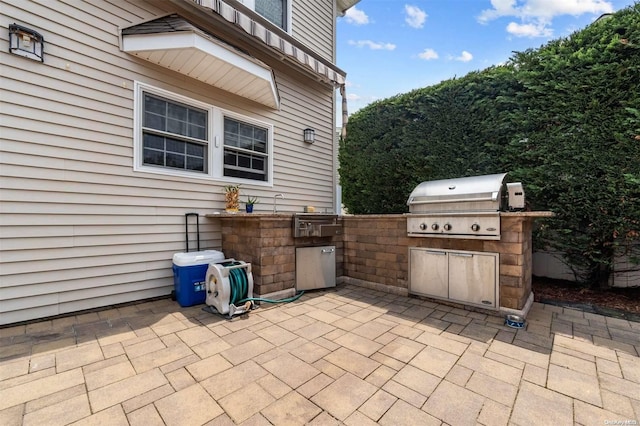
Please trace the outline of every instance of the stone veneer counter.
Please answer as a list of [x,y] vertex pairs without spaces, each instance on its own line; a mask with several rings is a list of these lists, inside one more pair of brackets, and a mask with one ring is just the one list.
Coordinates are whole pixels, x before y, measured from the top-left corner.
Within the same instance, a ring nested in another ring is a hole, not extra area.
[[241,212],[235,213],[220,212],[222,213],[206,214],[206,218],[220,220],[222,229],[222,250],[227,257],[251,263],[254,282],[254,295],[269,298],[277,298],[289,296],[295,293],[295,282],[296,248],[301,247],[336,245],[336,272],[338,277],[343,274],[342,265],[342,236],[330,237],[316,237],[294,238],[293,233],[293,212],[272,213],[264,212],[245,213]]
[[338,216],[338,221],[343,227],[343,235],[329,237],[293,238],[293,212],[271,213],[230,213],[206,214],[207,218],[220,220],[222,228],[222,249],[226,256],[251,263],[254,276],[254,294],[262,296],[295,292],[295,249],[299,247],[336,245],[336,276],[344,281],[398,294],[408,294],[408,247],[414,247],[499,253],[499,305],[501,310],[526,311],[532,300],[531,284],[532,276],[532,246],[531,233],[534,220],[538,218],[553,217],[553,212],[501,212],[501,240],[413,237],[407,236],[406,221],[408,214],[352,215]]

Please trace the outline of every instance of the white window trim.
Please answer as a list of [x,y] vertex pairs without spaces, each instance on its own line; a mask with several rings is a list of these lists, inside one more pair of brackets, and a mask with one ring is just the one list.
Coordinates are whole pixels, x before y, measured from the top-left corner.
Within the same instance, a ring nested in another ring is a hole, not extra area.
[[[217,181],[228,183],[239,183],[249,185],[273,187],[273,144],[274,128],[271,124],[231,111],[153,86],[134,80],[134,90],[133,145],[134,149],[133,162],[133,168],[134,172],[148,173],[180,177]],[[208,112],[208,155],[207,159],[208,169],[206,173],[193,172],[161,167],[143,165],[143,134],[142,130],[143,116],[143,95],[146,92],[190,106],[197,107]],[[250,124],[266,128],[268,133],[267,148],[268,155],[267,160],[267,181],[262,181],[224,176],[224,116]]]

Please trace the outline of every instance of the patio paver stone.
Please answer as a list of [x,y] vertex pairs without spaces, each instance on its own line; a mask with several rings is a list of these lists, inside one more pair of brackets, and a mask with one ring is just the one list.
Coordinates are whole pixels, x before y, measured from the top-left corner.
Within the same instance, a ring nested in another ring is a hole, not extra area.
[[526,328],[516,330],[505,326],[503,317],[415,298],[395,295],[342,283],[335,288],[310,292],[291,304],[266,305],[231,321],[202,310],[202,306],[182,307],[167,298],[92,312],[0,328],[0,425],[60,424],[163,425],[336,425],[519,425],[572,424],[576,426],[640,420],[640,323],[536,303],[528,314]]

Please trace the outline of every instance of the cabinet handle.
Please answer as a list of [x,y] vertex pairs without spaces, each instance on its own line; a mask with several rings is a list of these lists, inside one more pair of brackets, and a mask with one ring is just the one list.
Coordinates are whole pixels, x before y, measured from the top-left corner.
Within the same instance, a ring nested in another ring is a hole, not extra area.
[[332,253],[336,250],[334,249],[323,249],[322,248],[321,253]]
[[473,257],[473,254],[459,253],[449,253],[453,256],[464,257]]
[[447,252],[439,251],[437,251],[425,250],[425,252],[430,254],[446,256]]

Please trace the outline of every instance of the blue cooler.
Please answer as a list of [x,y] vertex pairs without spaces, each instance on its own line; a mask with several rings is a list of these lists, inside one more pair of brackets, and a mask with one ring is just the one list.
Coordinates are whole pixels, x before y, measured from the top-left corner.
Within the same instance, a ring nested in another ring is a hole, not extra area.
[[215,263],[222,262],[225,258],[222,252],[213,250],[180,253],[174,253],[173,260],[174,286],[176,299],[181,307],[186,307],[204,303],[206,298],[206,273],[210,263]]

